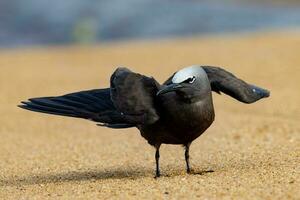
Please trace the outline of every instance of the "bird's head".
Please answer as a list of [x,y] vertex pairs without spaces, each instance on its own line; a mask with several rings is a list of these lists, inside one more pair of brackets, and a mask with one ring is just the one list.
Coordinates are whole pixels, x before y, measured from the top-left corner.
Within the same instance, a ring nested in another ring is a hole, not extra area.
[[158,91],[157,96],[171,92],[175,92],[179,95],[189,98],[191,98],[199,96],[202,94],[206,94],[211,92],[210,83],[209,81],[206,73],[202,67],[198,65],[192,65],[194,66],[187,67],[176,72],[172,78],[171,82],[166,85],[164,85],[162,89]]

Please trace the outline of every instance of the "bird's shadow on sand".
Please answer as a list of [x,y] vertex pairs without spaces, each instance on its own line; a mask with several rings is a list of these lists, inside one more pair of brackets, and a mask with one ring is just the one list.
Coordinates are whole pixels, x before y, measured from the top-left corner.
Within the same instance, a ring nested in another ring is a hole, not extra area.
[[[38,185],[52,183],[77,182],[86,181],[91,181],[91,182],[99,180],[116,179],[127,179],[132,180],[140,178],[154,178],[154,173],[153,169],[123,169],[119,168],[115,169],[104,170],[94,169],[83,171],[73,171],[57,173],[38,174],[34,174],[24,177],[16,178],[14,177],[2,180],[0,180],[0,187],[11,186],[19,186],[34,185]],[[166,174],[161,177],[170,177],[182,175],[182,170],[177,170],[172,172],[172,174]],[[204,171],[193,171],[191,175],[205,175],[206,173],[210,173],[215,172],[212,170],[208,170]]]

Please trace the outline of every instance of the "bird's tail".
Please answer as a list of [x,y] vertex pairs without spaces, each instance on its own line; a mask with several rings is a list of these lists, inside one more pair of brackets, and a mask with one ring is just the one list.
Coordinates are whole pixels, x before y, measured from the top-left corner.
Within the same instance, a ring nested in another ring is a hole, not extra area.
[[19,107],[32,111],[56,115],[66,116],[71,117],[88,119],[97,122],[99,122],[101,126],[106,126],[112,128],[127,128],[135,126],[125,122],[120,112],[119,114],[116,109],[110,97],[110,88],[104,89],[98,89],[78,92],[55,97],[48,97],[32,98],[27,101],[23,101]]

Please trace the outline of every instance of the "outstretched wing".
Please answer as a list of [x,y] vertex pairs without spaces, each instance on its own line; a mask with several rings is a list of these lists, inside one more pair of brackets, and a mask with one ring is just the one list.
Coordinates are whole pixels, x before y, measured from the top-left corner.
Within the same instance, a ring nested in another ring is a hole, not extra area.
[[72,93],[61,96],[51,97],[46,97],[32,98],[27,101],[23,101],[19,107],[27,110],[49,114],[59,115],[71,117],[88,119],[96,122],[100,122],[102,125],[113,128],[126,128],[135,126],[126,122],[121,114],[116,109],[111,100],[110,92],[110,88],[105,89],[97,89]]
[[219,67],[205,66],[201,67],[204,69],[207,74],[210,81],[212,90],[220,94],[222,92],[244,103],[251,103],[255,102],[260,99],[263,98],[269,97],[270,93],[268,90],[259,87],[251,84],[249,84],[233,75],[233,74]]
[[154,79],[134,73],[125,68],[118,68],[111,77],[111,88],[99,89],[77,92],[55,97],[46,97],[32,98],[27,101],[23,101],[19,107],[32,111],[64,116],[88,119],[100,123],[99,125],[106,126],[112,128],[124,128],[133,127],[140,124],[149,124],[153,123],[159,119],[154,106],[156,94],[160,86]]
[[[268,90],[259,87],[251,84],[249,84],[233,75],[233,74],[219,67],[207,66],[201,66],[205,71],[206,72],[210,82],[212,90],[220,94],[222,92],[244,103],[253,103],[259,100],[259,99],[269,97],[270,93]],[[175,73],[163,84],[167,85],[170,84]]]
[[148,77],[132,72],[126,68],[118,68],[111,77],[111,98],[113,103],[116,108],[122,115],[127,122],[135,124],[151,124],[158,120],[159,117],[155,108],[155,97],[160,87],[158,83],[152,78]]

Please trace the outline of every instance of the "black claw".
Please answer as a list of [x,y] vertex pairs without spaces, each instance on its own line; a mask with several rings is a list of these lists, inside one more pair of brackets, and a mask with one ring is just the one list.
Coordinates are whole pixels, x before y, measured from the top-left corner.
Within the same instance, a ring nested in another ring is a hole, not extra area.
[[161,176],[160,173],[161,172],[157,173],[156,174],[154,178],[156,179],[160,177]]

